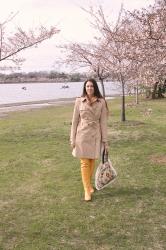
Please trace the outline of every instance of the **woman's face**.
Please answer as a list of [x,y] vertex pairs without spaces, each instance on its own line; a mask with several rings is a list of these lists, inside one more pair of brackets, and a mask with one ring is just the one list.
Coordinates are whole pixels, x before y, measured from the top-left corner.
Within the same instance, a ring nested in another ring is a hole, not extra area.
[[85,88],[86,90],[87,95],[91,97],[94,96],[94,87],[92,82],[88,81],[86,84]]

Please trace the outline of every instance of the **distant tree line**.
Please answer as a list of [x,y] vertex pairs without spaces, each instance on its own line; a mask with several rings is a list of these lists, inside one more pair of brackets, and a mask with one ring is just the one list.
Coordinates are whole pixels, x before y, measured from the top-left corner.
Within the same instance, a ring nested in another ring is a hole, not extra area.
[[48,72],[46,71],[41,71],[37,72],[33,72],[23,73],[22,72],[6,74],[0,73],[0,83],[20,83],[25,82],[23,83],[30,82],[75,82],[84,81],[86,77],[86,75],[82,73],[68,73],[53,71]]

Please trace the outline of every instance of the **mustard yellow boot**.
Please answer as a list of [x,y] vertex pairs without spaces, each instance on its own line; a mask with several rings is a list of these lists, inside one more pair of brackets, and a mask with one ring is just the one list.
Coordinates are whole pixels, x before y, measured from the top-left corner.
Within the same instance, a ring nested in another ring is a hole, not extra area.
[[85,195],[84,199],[85,201],[89,201],[91,200],[90,183],[90,163],[89,159],[81,159],[81,169],[82,181],[84,189]]
[[90,192],[91,194],[94,193],[95,190],[94,189],[92,185],[91,186],[91,182],[94,170],[95,166],[95,161],[96,160],[92,159],[90,161]]

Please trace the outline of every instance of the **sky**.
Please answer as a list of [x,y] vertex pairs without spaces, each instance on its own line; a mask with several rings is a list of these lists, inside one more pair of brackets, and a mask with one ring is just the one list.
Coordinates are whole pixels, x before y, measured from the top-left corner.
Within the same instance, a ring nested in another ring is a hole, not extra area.
[[0,0],[0,24],[8,17],[11,12],[18,13],[14,19],[9,32],[14,32],[15,27],[20,26],[25,29],[36,27],[42,24],[47,27],[56,25],[61,32],[55,36],[39,45],[38,48],[30,48],[20,53],[20,55],[26,59],[21,68],[20,72],[43,71],[48,71],[52,70],[61,71],[65,71],[65,68],[55,65],[55,60],[59,57],[61,52],[57,47],[58,45],[70,42],[88,42],[92,40],[95,32],[90,24],[90,16],[86,12],[81,9],[81,7],[88,9],[88,7],[102,5],[105,12],[112,22],[116,20],[122,2],[125,9],[133,10],[142,8],[154,3],[155,0],[13,0],[15,1],[7,0]]

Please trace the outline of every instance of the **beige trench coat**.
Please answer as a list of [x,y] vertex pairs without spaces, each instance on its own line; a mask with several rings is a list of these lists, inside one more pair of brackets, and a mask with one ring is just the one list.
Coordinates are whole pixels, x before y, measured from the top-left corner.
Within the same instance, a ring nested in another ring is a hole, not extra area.
[[86,97],[81,97],[76,99],[74,109],[72,122],[70,140],[71,144],[75,146],[72,153],[74,157],[92,159],[96,159],[100,157],[101,151],[102,142],[107,142],[107,110],[105,100],[101,98],[97,98],[97,100],[93,103],[91,105]]

